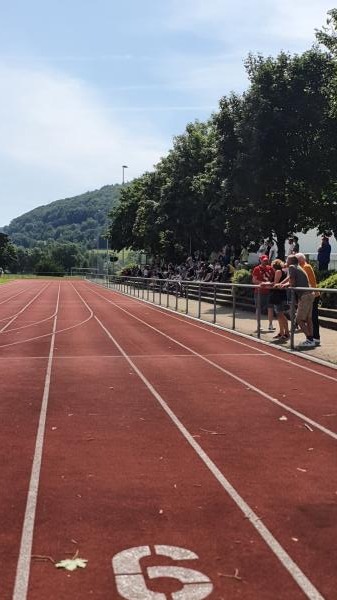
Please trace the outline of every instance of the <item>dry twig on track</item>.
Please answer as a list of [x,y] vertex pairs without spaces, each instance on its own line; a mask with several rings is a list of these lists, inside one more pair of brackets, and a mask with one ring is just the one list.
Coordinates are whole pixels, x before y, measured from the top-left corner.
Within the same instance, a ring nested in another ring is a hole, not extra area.
[[234,574],[231,574],[217,573],[219,577],[223,577],[235,579],[239,581],[242,581],[242,577],[239,576],[239,570],[237,569],[236,568]]
[[33,555],[31,556],[32,560],[41,561],[45,562],[48,561],[53,562],[51,563],[55,564],[55,560],[52,557],[44,555]]
[[225,435],[227,434],[223,432],[219,432],[208,430],[203,428],[199,428],[199,430],[212,435]]

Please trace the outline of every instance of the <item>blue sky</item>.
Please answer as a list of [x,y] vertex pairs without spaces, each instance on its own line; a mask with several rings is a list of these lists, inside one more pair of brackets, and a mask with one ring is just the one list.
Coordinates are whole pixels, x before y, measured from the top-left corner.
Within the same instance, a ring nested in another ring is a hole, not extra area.
[[334,5],[325,0],[167,0],[131,0],[125,2],[110,0],[0,0],[0,190],[0,226],[8,224],[11,219],[37,206],[122,181],[122,164],[129,165],[125,173],[127,181],[150,169],[170,149],[174,136],[183,132],[187,123],[198,119],[205,120],[217,108],[220,97],[233,90],[240,92],[248,87],[243,62],[249,51],[275,55],[282,49],[292,52],[302,52],[314,42],[314,30],[325,24],[327,12]]

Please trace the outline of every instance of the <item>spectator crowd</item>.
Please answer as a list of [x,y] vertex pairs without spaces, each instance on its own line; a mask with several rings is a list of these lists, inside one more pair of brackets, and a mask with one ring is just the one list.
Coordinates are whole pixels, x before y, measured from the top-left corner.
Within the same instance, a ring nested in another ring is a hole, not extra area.
[[[273,339],[277,343],[285,342],[290,339],[289,323],[289,313],[290,297],[287,287],[303,289],[295,289],[296,307],[296,327],[305,334],[305,339],[300,343],[299,348],[310,348],[320,345],[320,338],[318,316],[319,292],[313,291],[317,286],[316,276],[312,267],[307,261],[305,255],[299,252],[299,243],[296,235],[288,238],[285,262],[278,258],[278,249],[276,241],[271,237],[261,241],[255,257],[259,263],[252,269],[252,283],[256,286],[254,292],[258,325],[257,332],[261,331],[261,314],[265,311],[268,317],[268,332],[276,332],[273,321],[276,317],[279,328]],[[201,282],[231,282],[233,275],[238,269],[247,267],[250,254],[248,248],[225,245],[219,253],[213,253],[208,261],[198,251],[178,265],[173,264],[136,266],[123,270],[123,275],[148,278],[163,279],[174,282],[192,281]],[[318,270],[323,271],[328,269],[330,259],[331,247],[329,240],[330,232],[322,236],[321,243],[317,253]]]

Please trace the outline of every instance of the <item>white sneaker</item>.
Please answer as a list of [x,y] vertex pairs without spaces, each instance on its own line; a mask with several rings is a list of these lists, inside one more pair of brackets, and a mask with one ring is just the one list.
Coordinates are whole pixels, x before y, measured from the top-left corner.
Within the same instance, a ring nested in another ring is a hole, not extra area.
[[274,331],[276,330],[276,326],[275,328],[271,323],[268,328],[268,331]]
[[320,346],[320,339],[314,338],[313,339],[313,340],[316,346]]
[[312,340],[306,339],[306,340],[302,342],[299,344],[299,348],[311,348],[316,347],[314,340]]

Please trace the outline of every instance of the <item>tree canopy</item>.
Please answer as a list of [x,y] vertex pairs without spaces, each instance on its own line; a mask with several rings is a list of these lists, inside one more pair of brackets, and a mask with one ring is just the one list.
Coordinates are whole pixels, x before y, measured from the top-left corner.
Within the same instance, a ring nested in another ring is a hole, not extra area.
[[179,259],[195,250],[208,253],[227,243],[240,245],[255,241],[261,236],[274,235],[277,239],[281,256],[287,235],[313,227],[337,229],[336,203],[337,145],[337,119],[332,108],[331,86],[336,73],[335,59],[331,52],[320,50],[317,46],[299,55],[292,55],[282,52],[275,58],[249,55],[245,63],[249,79],[249,88],[241,95],[232,94],[221,99],[218,111],[206,122],[190,123],[183,134],[175,138],[172,149],[155,167],[154,172],[145,174],[132,183],[121,193],[121,201],[111,214],[110,234],[112,247],[118,250],[125,246],[157,254],[167,260]]

